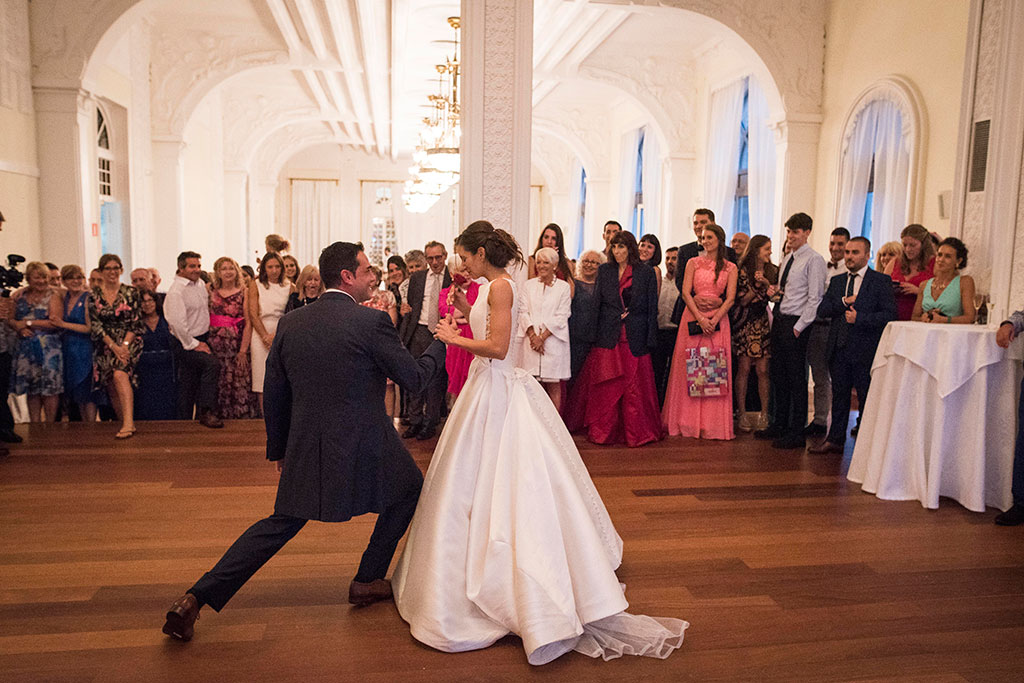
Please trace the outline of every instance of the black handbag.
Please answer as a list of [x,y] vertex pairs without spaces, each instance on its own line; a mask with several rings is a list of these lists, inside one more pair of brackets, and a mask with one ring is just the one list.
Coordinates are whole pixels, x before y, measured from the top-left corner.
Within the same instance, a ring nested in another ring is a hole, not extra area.
[[[705,333],[704,332],[700,325],[698,321],[690,321],[688,324],[688,334],[691,336],[697,336]],[[713,332],[719,331],[720,327],[720,322],[715,325]]]

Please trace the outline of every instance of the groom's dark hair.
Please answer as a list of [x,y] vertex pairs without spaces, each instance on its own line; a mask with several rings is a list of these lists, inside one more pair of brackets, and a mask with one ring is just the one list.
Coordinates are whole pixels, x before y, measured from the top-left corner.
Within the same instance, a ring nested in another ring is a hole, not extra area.
[[358,265],[358,254],[364,250],[362,243],[335,242],[322,250],[319,260],[319,267],[321,279],[325,289],[338,288],[341,283],[341,271],[347,270],[355,275]]

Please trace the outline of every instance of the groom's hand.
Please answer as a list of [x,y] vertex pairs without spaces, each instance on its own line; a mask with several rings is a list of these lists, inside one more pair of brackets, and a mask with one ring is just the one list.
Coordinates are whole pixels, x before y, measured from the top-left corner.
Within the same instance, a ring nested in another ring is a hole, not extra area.
[[274,462],[275,466],[275,467],[278,474],[282,473],[283,469],[283,460],[278,460]]

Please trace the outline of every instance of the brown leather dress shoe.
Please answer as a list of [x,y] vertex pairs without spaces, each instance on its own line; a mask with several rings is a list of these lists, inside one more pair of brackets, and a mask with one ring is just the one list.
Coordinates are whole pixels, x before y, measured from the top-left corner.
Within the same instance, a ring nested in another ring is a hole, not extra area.
[[174,602],[166,615],[166,621],[161,631],[172,638],[186,642],[190,641],[193,637],[195,621],[199,618],[200,607],[195,596],[190,593],[187,593]]
[[364,583],[353,580],[350,585],[349,596],[349,602],[354,605],[361,607],[380,601],[393,599],[393,594],[390,580],[384,579],[378,579],[373,581]]
[[844,454],[844,446],[833,442],[826,439],[819,444],[808,449],[808,452],[812,454]]
[[199,419],[200,424],[208,428],[223,428],[224,424],[222,420],[212,411],[206,411],[202,413]]

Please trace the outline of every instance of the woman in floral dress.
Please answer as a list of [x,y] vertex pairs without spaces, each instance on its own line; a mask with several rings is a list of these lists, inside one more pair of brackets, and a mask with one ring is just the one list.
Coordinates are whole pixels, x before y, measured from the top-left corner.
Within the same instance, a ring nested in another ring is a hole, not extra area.
[[96,381],[107,388],[115,411],[123,422],[115,438],[122,439],[129,438],[135,434],[133,386],[137,386],[136,366],[142,351],[141,337],[143,329],[138,291],[133,287],[121,283],[120,279],[123,268],[120,258],[114,254],[105,254],[100,257],[98,269],[102,274],[101,285],[92,290],[89,302],[89,313],[95,350],[95,364]]
[[62,342],[57,329],[50,319],[60,319],[60,299],[56,292],[49,284],[49,269],[42,262],[30,262],[26,266],[27,287],[15,295],[14,318],[10,323],[20,336],[12,367],[10,391],[17,395],[27,395],[30,418],[31,422],[41,422],[44,409],[46,421],[55,421],[60,395],[63,391],[63,361]]
[[246,317],[247,303],[247,291],[242,287],[243,278],[239,264],[229,257],[220,257],[214,264],[210,297],[210,326],[208,343],[220,366],[217,397],[217,412],[222,419],[248,419],[258,416],[257,398],[253,392],[249,351],[252,331]]

